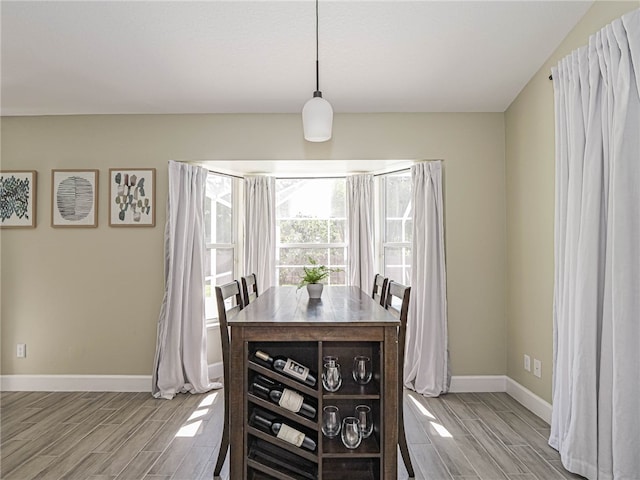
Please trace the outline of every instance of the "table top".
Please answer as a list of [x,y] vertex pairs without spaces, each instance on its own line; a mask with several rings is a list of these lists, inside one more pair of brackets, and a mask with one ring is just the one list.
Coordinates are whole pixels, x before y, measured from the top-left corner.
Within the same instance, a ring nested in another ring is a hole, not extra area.
[[363,292],[360,288],[351,286],[325,286],[320,300],[309,299],[308,294],[305,288],[297,290],[294,286],[271,287],[236,315],[228,320],[229,326],[317,326],[321,325],[342,326],[396,326],[400,323],[394,316],[372,299],[370,294]]

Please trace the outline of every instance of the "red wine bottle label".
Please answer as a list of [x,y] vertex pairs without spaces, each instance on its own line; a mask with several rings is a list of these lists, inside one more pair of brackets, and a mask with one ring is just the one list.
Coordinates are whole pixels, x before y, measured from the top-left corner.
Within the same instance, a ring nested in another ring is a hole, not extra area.
[[284,368],[284,372],[293,377],[299,379],[303,381],[308,377],[309,372],[309,368],[305,367],[290,359],[287,359]]
[[276,437],[296,446],[299,447],[301,446],[305,438],[305,434],[283,423]]
[[290,411],[295,412],[299,412],[304,400],[303,396],[292,390],[284,389],[281,397],[278,403],[282,407]]

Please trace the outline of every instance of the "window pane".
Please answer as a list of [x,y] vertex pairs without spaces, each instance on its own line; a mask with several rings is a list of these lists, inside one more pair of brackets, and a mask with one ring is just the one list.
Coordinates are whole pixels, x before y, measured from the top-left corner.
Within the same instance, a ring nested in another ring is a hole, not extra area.
[[411,285],[411,248],[405,247],[384,247],[384,275],[390,279],[405,285]]
[[205,272],[205,314],[206,318],[217,318],[217,307],[214,286],[227,283],[233,280],[234,248],[219,248],[217,249],[207,249],[206,253]]
[[317,263],[327,265],[329,257],[327,248],[304,248],[296,247],[286,248],[282,247],[279,249],[280,253],[278,264],[284,266],[295,266],[310,265],[309,257],[312,257]]
[[228,177],[212,174],[207,175],[207,189],[205,203],[205,241],[207,244],[216,243],[233,243],[232,202],[232,179]]
[[384,179],[385,185],[385,242],[411,242],[411,236],[412,223],[411,212],[411,179],[410,172],[404,172],[397,174],[386,175]]
[[283,219],[278,222],[280,227],[280,243],[286,244],[293,243],[328,243],[329,237],[329,221],[322,219]]

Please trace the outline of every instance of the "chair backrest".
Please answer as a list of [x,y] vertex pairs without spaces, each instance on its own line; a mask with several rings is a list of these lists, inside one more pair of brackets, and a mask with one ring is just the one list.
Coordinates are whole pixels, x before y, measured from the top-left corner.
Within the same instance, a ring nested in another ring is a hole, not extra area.
[[[219,323],[222,348],[223,364],[225,387],[230,377],[230,341],[227,320],[243,309],[244,305],[239,282],[235,280],[226,284],[215,287]],[[235,304],[228,309],[225,303],[226,299],[235,297]]]
[[379,301],[380,305],[384,306],[385,302],[388,279],[377,273],[374,278],[372,296],[373,299]]
[[244,306],[246,306],[258,297],[257,278],[255,273],[250,274],[241,278],[243,292],[243,296]]
[[[402,375],[404,364],[404,358],[407,320],[411,287],[403,285],[393,281],[389,281],[384,306],[386,309],[400,320],[400,325],[398,333],[398,358],[399,378],[402,385]],[[394,303],[394,297],[396,300]]]

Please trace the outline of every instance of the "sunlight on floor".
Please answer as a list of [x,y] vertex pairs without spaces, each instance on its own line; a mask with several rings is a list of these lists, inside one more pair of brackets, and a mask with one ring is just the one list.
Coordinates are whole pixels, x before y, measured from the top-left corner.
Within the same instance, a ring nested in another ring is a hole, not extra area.
[[193,421],[208,414],[210,410],[209,408],[203,408],[212,406],[215,402],[219,393],[215,392],[207,395],[199,404],[197,408],[190,416],[182,427],[178,431],[175,435],[175,437],[194,437],[197,435],[203,420]]
[[435,420],[435,416],[428,411],[422,404],[411,395],[409,395],[409,397],[413,402],[416,406],[421,414],[427,417]]
[[189,424],[183,425],[180,429],[176,434],[175,437],[195,437],[202,423],[202,420],[200,420]]
[[199,408],[211,406],[215,401],[218,395],[218,391],[213,393],[209,394],[200,402],[199,407]]
[[431,425],[440,436],[444,438],[452,438],[452,436],[448,430],[445,427],[438,423],[431,421],[430,423]]

